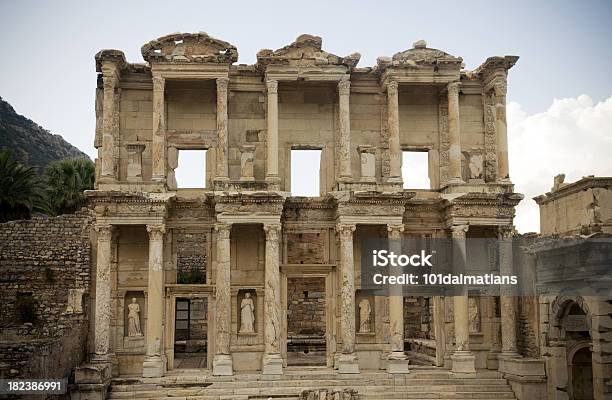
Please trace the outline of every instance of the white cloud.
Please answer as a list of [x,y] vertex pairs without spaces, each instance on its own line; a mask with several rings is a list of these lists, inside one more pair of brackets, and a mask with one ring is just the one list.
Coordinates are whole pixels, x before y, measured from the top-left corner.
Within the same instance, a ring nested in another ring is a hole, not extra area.
[[588,95],[582,95],[575,98],[555,99],[546,112],[528,115],[517,102],[510,102],[507,108],[509,136],[510,175],[516,191],[525,194],[525,198],[518,207],[515,224],[520,232],[539,231],[539,209],[532,197],[548,192],[552,186],[554,176],[560,173],[566,173],[565,182],[573,182],[586,175],[612,176],[612,96],[596,105]]

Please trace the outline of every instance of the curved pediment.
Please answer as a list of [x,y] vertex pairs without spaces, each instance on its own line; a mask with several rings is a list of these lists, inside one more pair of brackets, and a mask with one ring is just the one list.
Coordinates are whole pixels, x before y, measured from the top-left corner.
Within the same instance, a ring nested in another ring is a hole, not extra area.
[[197,33],[175,33],[164,36],[150,42],[142,46],[141,51],[143,58],[149,62],[166,62],[189,63],[231,63],[236,62],[238,58],[238,53],[236,47],[227,42],[214,38],[203,32]]
[[427,47],[427,43],[423,40],[419,40],[413,44],[413,48],[400,52],[396,53],[392,58],[384,57],[379,58],[378,62],[378,66],[383,68],[393,66],[399,66],[416,67],[422,65],[456,64],[459,68],[464,60],[460,57],[456,57],[441,50]]
[[291,44],[274,51],[269,49],[260,50],[257,54],[257,65],[281,64],[297,66],[310,66],[343,65],[349,68],[354,68],[357,64],[361,56],[359,53],[354,53],[346,57],[340,57],[322,50],[322,41],[321,37],[307,34],[302,34]]

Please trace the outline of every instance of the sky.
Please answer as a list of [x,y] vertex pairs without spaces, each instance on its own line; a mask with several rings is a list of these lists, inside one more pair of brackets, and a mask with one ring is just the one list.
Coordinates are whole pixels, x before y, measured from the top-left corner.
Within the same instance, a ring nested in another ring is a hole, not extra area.
[[373,66],[378,56],[388,56],[411,47],[416,40],[423,39],[431,46],[464,58],[466,69],[474,69],[490,55],[518,55],[522,58],[509,73],[508,106],[511,178],[526,198],[519,207],[516,225],[521,232],[538,230],[537,208],[531,197],[549,191],[554,174],[565,172],[569,182],[586,175],[612,175],[611,159],[605,150],[610,148],[612,117],[612,0],[571,1],[376,1],[339,0],[281,1],[106,1],[99,3],[80,1],[22,1],[0,1],[0,37],[4,38],[0,60],[0,96],[12,104],[16,111],[64,138],[94,158],[94,91],[96,79],[94,53],[103,48],[123,49],[129,62],[143,62],[139,48],[146,42],[169,33],[203,31],[238,46],[239,63],[254,64],[256,52],[262,48],[276,49],[290,43],[302,32],[322,36],[324,49],[339,56],[359,52],[362,56],[359,66]]

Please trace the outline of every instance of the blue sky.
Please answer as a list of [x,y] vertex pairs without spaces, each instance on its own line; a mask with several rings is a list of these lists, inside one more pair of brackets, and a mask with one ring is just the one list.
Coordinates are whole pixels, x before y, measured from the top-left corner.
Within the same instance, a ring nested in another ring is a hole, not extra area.
[[[55,133],[60,134],[93,157],[95,67],[93,56],[100,48],[122,49],[130,62],[142,62],[140,46],[152,39],[175,31],[203,31],[238,46],[239,63],[254,63],[256,52],[262,48],[278,48],[291,42],[302,32],[322,36],[324,49],[343,56],[356,51],[362,54],[360,66],[373,66],[377,56],[390,55],[408,48],[418,39],[425,39],[430,46],[463,57],[468,69],[473,69],[491,55],[518,55],[522,58],[510,72],[508,101],[516,103],[527,116],[548,111],[554,99],[573,98],[588,94],[594,105],[612,96],[612,1],[387,1],[237,1],[106,1],[97,3],[81,1],[0,1],[0,35],[3,39],[0,61],[0,95],[23,114]],[[595,170],[596,175],[606,171]]]

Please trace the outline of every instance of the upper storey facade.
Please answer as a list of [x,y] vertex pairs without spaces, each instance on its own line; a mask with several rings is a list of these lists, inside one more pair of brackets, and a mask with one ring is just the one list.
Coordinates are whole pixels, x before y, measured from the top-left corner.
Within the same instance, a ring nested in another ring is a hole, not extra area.
[[166,35],[141,47],[145,64],[130,64],[120,50],[102,50],[95,57],[99,75],[96,96],[97,191],[163,192],[176,190],[175,171],[180,150],[206,149],[206,190],[243,191],[263,190],[291,192],[291,149],[321,149],[320,195],[339,190],[402,191],[402,152],[419,151],[428,153],[428,172],[432,191],[512,192],[508,169],[506,114],[507,71],[517,62],[517,56],[491,57],[473,71],[464,71],[462,58],[428,47],[424,41],[415,42],[412,48],[389,57],[380,57],[374,67],[357,68],[360,55],[356,53],[343,57],[323,51],[321,37],[302,35],[294,42],[278,50],[260,50],[255,65],[235,65],[238,55],[236,47],[203,33]]

